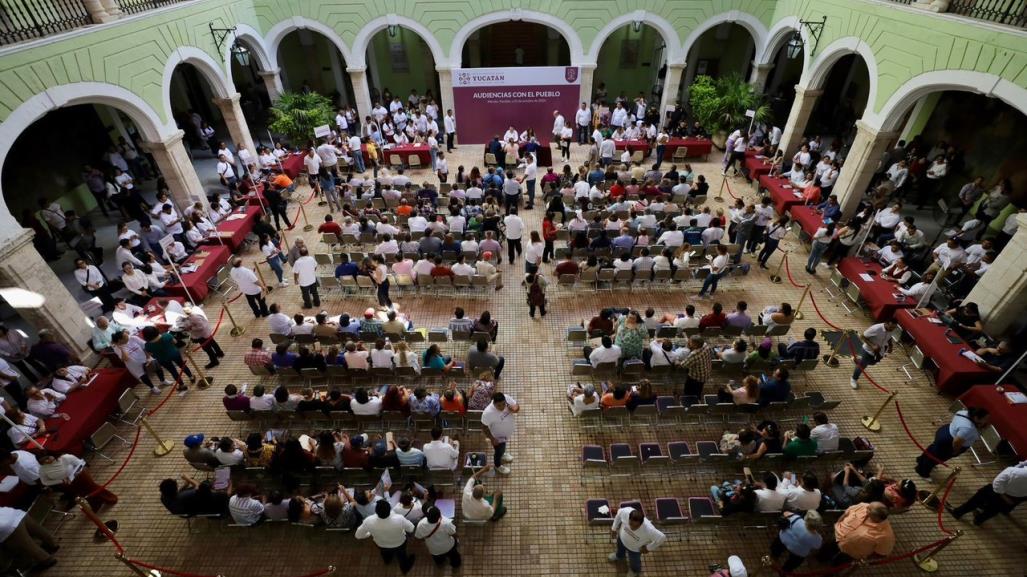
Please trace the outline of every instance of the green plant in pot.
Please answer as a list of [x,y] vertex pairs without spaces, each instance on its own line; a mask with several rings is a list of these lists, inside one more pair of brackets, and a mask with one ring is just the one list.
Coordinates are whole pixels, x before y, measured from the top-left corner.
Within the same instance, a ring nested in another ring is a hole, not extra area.
[[334,114],[332,102],[326,97],[316,93],[304,93],[285,92],[270,109],[270,115],[271,121],[268,128],[274,134],[284,136],[292,147],[304,147],[306,143],[314,138],[314,127],[331,124]]
[[716,79],[703,75],[697,76],[689,88],[689,102],[694,116],[711,135],[714,143],[717,147],[723,149],[728,133],[741,127],[748,128],[751,119],[745,115],[747,110],[755,110],[755,123],[768,122],[772,120],[771,108],[763,95],[754,91],[751,85],[744,81],[741,76],[734,74]]

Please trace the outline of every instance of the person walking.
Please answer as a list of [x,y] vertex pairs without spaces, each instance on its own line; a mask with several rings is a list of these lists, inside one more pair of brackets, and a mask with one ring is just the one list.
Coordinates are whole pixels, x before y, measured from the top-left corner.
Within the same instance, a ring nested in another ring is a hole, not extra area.
[[835,222],[830,219],[825,219],[822,226],[817,229],[813,235],[810,255],[805,269],[808,274],[816,274],[816,268],[820,261],[824,253],[830,245],[833,239],[835,230]]
[[389,294],[390,284],[388,273],[388,268],[385,262],[385,256],[378,254],[371,256],[373,268],[371,276],[372,280],[377,288],[377,298],[380,306],[387,307],[391,309],[394,307]]
[[423,540],[436,565],[440,567],[448,560],[451,568],[455,570],[461,566],[462,559],[458,549],[458,542],[456,538],[456,528],[452,520],[443,516],[438,507],[430,506],[422,519],[417,524],[414,534],[415,538]]
[[647,519],[642,511],[631,507],[622,507],[617,511],[611,531],[617,540],[617,550],[609,554],[608,561],[615,562],[627,558],[629,569],[626,577],[636,577],[641,573],[642,561],[642,555],[657,549],[666,541],[666,535],[660,531]]
[[727,271],[729,263],[728,252],[726,246],[722,244],[718,244],[716,248],[717,252],[717,256],[712,260],[709,273],[704,282],[698,297],[703,299],[708,293],[711,297],[716,291],[720,277]]
[[772,254],[776,251],[781,241],[788,232],[790,218],[786,213],[766,229],[764,236],[764,244],[758,255],[757,260],[761,268],[767,269],[767,262]]
[[527,301],[529,308],[529,316],[534,320],[536,308],[538,309],[541,317],[545,317],[546,313],[546,302],[545,291],[547,283],[543,276],[539,273],[529,273],[522,284],[526,287],[527,297]]
[[413,523],[398,513],[393,513],[391,503],[385,499],[380,499],[375,505],[375,515],[366,517],[356,530],[354,536],[358,539],[365,539],[370,537],[378,547],[384,563],[389,565],[394,557],[398,559],[400,569],[403,574],[407,574],[415,563],[416,556],[408,554],[406,550],[407,540],[407,534],[414,533],[415,529]]
[[317,262],[309,253],[308,248],[304,247],[299,250],[299,256],[293,264],[292,268],[293,272],[294,280],[300,288],[303,301],[303,308],[308,310],[311,306],[320,307],[321,303],[318,292],[317,269]]
[[492,402],[483,410],[481,418],[482,430],[485,436],[491,443],[494,449],[493,465],[500,474],[509,475],[511,470],[507,464],[514,461],[513,455],[507,452],[507,443],[516,431],[516,415],[520,410],[519,404],[511,397],[500,392],[492,394]]
[[819,532],[823,524],[820,514],[814,510],[808,510],[804,516],[785,511],[779,525],[779,531],[770,547],[772,557],[776,559],[787,551],[789,556],[781,568],[785,573],[791,572],[798,568],[811,553],[822,547],[823,539]]
[[283,255],[277,243],[271,239],[270,235],[262,234],[259,237],[260,250],[265,257],[265,261],[276,275],[280,287],[288,286],[288,281],[284,278],[283,261]]
[[870,366],[878,363],[883,357],[891,352],[893,344],[901,334],[897,324],[893,319],[870,326],[863,334],[862,337],[864,341],[860,358],[855,359],[856,367],[850,379],[850,386],[854,389],[858,389],[858,380],[863,372]]
[[[284,220],[287,229],[292,229],[293,225],[290,221],[286,213],[287,203],[280,190],[276,185],[270,184],[264,189],[264,196],[268,209],[271,213],[275,221],[275,228],[281,231],[281,220]],[[328,188],[323,183],[321,188]],[[323,165],[321,171],[327,170]],[[333,180],[332,186],[335,185]]]
[[971,407],[956,412],[951,422],[938,428],[933,441],[917,459],[916,472],[923,478],[929,478],[932,470],[939,464],[947,461],[967,451],[980,437],[980,431],[990,423],[990,417],[988,411],[982,408]]
[[517,208],[512,208],[503,220],[504,234],[506,238],[508,251],[508,260],[512,264],[516,257],[522,253],[522,239],[525,226],[523,220],[517,213]]
[[1006,468],[997,475],[992,482],[986,484],[976,491],[974,495],[962,505],[955,507],[946,502],[946,508],[952,516],[958,519],[970,512],[974,512],[973,524],[979,526],[997,514],[1009,514],[1021,503],[1027,500],[1027,461],[1023,461],[1018,464]]
[[193,343],[199,344],[204,352],[208,353],[209,363],[203,368],[211,369],[219,365],[219,359],[224,357],[224,352],[214,338],[214,332],[207,317],[201,312],[186,304],[183,310],[184,315],[182,329],[188,332]]
[[169,372],[174,381],[179,383],[176,390],[183,391],[187,390],[187,385],[180,379],[179,368],[189,377],[192,384],[196,384],[196,378],[186,364],[178,348],[175,344],[173,335],[169,332],[161,334],[156,327],[150,325],[143,327],[141,334],[142,338],[146,343],[144,349],[161,367]]
[[244,295],[256,318],[270,316],[264,295],[266,289],[262,284],[253,270],[242,266],[243,262],[241,258],[234,258],[230,276],[240,292]]

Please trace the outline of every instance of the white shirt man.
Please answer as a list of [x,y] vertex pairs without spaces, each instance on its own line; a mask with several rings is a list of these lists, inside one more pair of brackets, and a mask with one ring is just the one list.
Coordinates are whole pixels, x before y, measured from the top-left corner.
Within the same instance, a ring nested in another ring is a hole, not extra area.
[[573,397],[571,401],[570,408],[573,416],[579,416],[586,412],[594,410],[598,410],[601,408],[600,397],[593,390],[591,397],[591,401],[587,400],[585,394],[581,393]]
[[941,267],[946,270],[956,267],[964,262],[965,258],[965,251],[956,243],[951,243],[957,246],[949,246],[949,241],[933,249],[933,253]]
[[832,167],[825,171],[825,172],[821,178],[821,184],[822,188],[828,188],[833,186],[837,180],[839,175],[839,171],[832,166]]
[[317,263],[313,256],[307,255],[299,257],[294,263],[292,269],[297,285],[301,287],[306,287],[315,284],[317,280]]
[[589,361],[592,366],[596,367],[603,363],[617,362],[620,358],[621,354],[621,347],[613,343],[609,348],[602,346],[593,349],[589,356]]
[[817,453],[823,453],[838,450],[840,436],[837,425],[833,423],[826,423],[815,426],[811,431],[810,438],[817,442]]
[[680,359],[681,353],[681,349],[668,351],[663,349],[662,342],[652,338],[649,347],[652,353],[651,362],[651,366],[666,366],[674,364]]
[[600,157],[605,160],[608,159],[612,160],[614,156],[616,148],[616,144],[613,138],[608,139],[604,139],[600,145]]
[[276,334],[287,335],[291,334],[294,323],[290,317],[283,313],[279,312],[269,315],[268,320],[270,334]]
[[521,217],[516,214],[511,214],[504,217],[505,234],[508,239],[518,240],[522,238],[524,229],[524,223]]
[[434,556],[443,556],[450,552],[456,544],[455,536],[456,532],[456,528],[452,520],[442,515],[437,523],[432,523],[426,518],[422,518],[418,523],[415,529],[414,534],[415,538],[423,539],[430,554]]
[[454,116],[451,111],[444,117],[444,126],[446,134],[455,134],[456,130],[456,120]]
[[554,122],[553,126],[552,133],[556,139],[561,138],[563,131],[565,127],[565,120],[564,116],[557,111],[554,111]]
[[612,112],[610,122],[611,126],[619,128],[623,128],[628,119],[628,115],[626,109],[624,109],[622,105],[618,103],[617,107]]
[[438,439],[425,444],[422,449],[428,469],[456,470],[459,464],[459,445],[454,442],[449,442],[448,440]]
[[623,507],[618,510],[611,530],[617,535],[619,540],[627,550],[637,553],[641,552],[643,548],[647,551],[653,551],[662,545],[666,540],[666,535],[654,527],[648,518],[644,519],[639,529],[632,529],[630,525],[630,515],[635,509],[631,507]]
[[577,126],[582,127],[587,127],[590,123],[592,119],[592,115],[591,112],[583,102],[581,106],[576,112],[575,115],[575,122]]
[[[462,276],[473,276],[475,273],[475,268],[472,266],[464,262],[457,262],[452,265],[451,269],[455,275]],[[527,259],[527,253],[531,251],[531,248],[529,247],[525,254]]]
[[16,450],[11,452],[15,460],[10,466],[12,470],[22,483],[29,485],[38,485],[40,477],[40,465],[35,455],[26,451]]
[[874,354],[874,349],[872,345],[876,345],[882,354],[887,350],[887,345],[893,338],[897,338],[901,333],[901,329],[896,326],[893,330],[889,331],[884,323],[878,323],[871,326],[863,333],[863,337],[866,342],[863,345],[863,349],[869,354]]
[[900,209],[896,206],[891,206],[879,211],[875,218],[875,223],[883,228],[891,230],[895,228],[899,223],[901,219]]
[[374,250],[374,254],[385,255],[391,255],[398,254],[400,251],[397,241],[391,238],[390,240],[384,241],[378,244]]
[[43,397],[42,399],[32,398],[28,399],[27,404],[28,412],[38,417],[46,419],[52,417],[56,412],[59,404],[66,399],[66,395],[51,389],[44,388],[40,390]]
[[505,394],[505,407],[501,410],[497,408],[495,402],[491,403],[484,409],[481,419],[482,425],[488,428],[491,435],[494,440],[500,443],[506,443],[513,435],[516,431],[516,413],[511,409],[516,409],[518,405],[514,398],[508,394]]
[[463,489],[461,502],[462,514],[465,519],[483,521],[492,518],[494,511],[493,506],[483,498],[479,499],[474,498],[473,491],[477,479],[471,476],[468,480]]
[[790,510],[795,511],[802,511],[815,510],[819,507],[821,499],[821,493],[819,489],[807,490],[798,484],[798,480],[795,478],[794,473],[787,474],[779,485],[777,490],[785,496],[785,507]]
[[781,512],[784,506],[786,495],[779,491],[766,488],[756,489],[757,500],[756,511],[761,513],[772,512]]
[[724,229],[718,226],[719,227],[710,227],[706,229],[701,233],[701,237],[705,246],[720,242],[724,235]]
[[682,231],[678,230],[668,230],[661,234],[657,242],[659,244],[670,247],[677,247],[682,245],[684,241],[684,236]]
[[679,329],[684,328],[698,328],[701,320],[698,316],[694,315],[690,316],[686,313],[674,320],[674,326]]
[[338,151],[334,145],[325,142],[316,148],[316,154],[320,157],[322,165],[326,168],[331,168],[337,166],[338,162]]
[[236,524],[249,526],[256,524],[262,516],[264,511],[264,506],[260,501],[249,496],[234,495],[230,498],[229,505],[229,511]]
[[886,174],[889,179],[896,188],[901,188],[904,184],[908,176],[908,170],[904,165],[904,163],[895,163],[887,170]]
[[776,126],[772,126],[770,133],[770,144],[774,146],[778,145],[780,141],[782,134],[782,129]]

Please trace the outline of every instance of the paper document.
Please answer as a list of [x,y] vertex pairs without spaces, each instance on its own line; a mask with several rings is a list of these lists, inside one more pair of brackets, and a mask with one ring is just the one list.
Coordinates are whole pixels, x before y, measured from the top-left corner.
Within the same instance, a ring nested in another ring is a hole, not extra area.
[[959,353],[963,356],[974,362],[984,362],[984,359],[972,351],[964,350]]
[[861,279],[867,282],[871,282],[875,279],[872,276],[866,273],[860,273],[860,275],[859,275]]
[[[1027,396],[1020,392],[1006,392],[1005,396],[1010,403],[1015,404],[1027,404]],[[2,484],[0,484],[0,489],[2,489]]]
[[246,218],[246,214],[242,214],[237,213],[229,215],[224,219],[227,221],[231,221],[244,219]]

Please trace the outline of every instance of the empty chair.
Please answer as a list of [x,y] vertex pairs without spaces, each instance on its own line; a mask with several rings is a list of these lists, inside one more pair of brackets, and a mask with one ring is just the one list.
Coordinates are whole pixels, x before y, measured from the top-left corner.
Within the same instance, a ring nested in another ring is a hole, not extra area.
[[647,468],[656,467],[663,467],[670,463],[670,456],[663,454],[662,449],[659,443],[649,442],[639,444],[639,454],[642,466]]
[[662,524],[676,524],[688,522],[688,517],[682,510],[680,503],[677,498],[658,498],[655,500],[656,510],[656,522]]
[[689,516],[694,523],[707,522],[714,522],[722,518],[711,498],[707,497],[688,497],[688,510]]
[[638,457],[632,454],[630,445],[626,443],[615,443],[610,445],[610,454],[611,468],[616,472],[623,474],[632,474],[638,466]]
[[712,441],[698,441],[696,444],[696,449],[701,461],[706,462],[715,463],[726,462],[728,458],[727,454],[721,452],[717,443]]
[[586,445],[582,447],[582,480],[591,473],[596,473],[600,474],[608,472],[609,465],[606,460],[603,448],[597,445]]
[[686,441],[673,441],[668,443],[667,447],[668,451],[668,455],[671,461],[677,464],[694,463],[698,458],[698,454],[693,453]]
[[113,462],[113,459],[101,452],[113,439],[117,439],[121,441],[123,445],[127,446],[131,444],[125,439],[117,434],[116,430],[113,424],[109,422],[105,422],[89,437],[88,446],[94,453],[107,460]]

